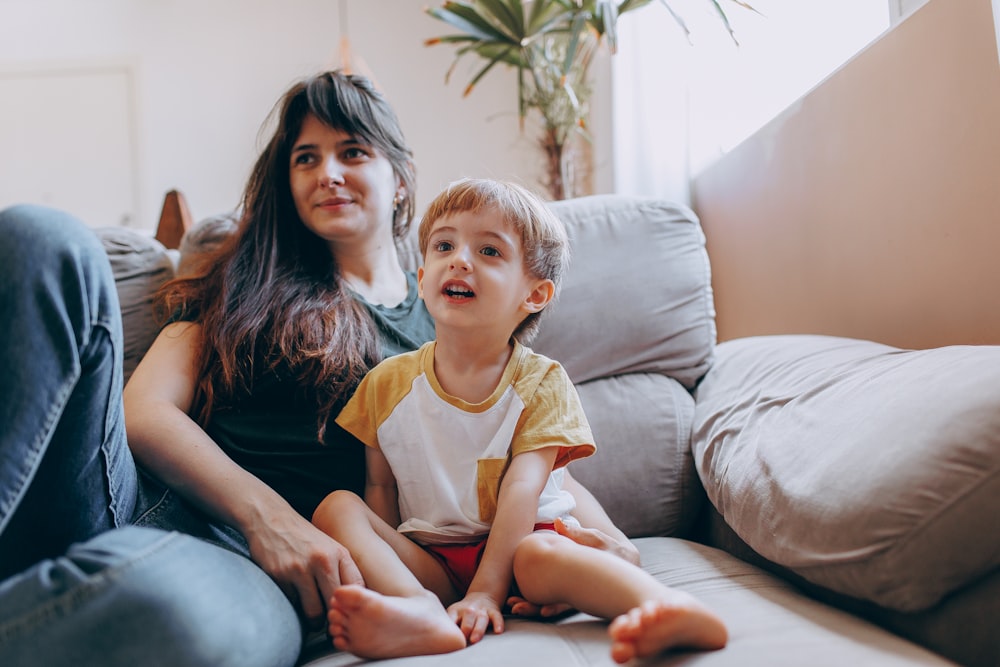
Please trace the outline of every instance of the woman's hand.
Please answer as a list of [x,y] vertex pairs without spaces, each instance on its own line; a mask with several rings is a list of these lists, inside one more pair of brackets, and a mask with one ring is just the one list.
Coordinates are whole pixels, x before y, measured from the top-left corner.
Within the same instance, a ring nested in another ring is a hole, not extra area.
[[556,532],[571,539],[579,544],[603,550],[613,554],[637,566],[641,564],[638,550],[632,542],[627,539],[617,539],[601,530],[594,528],[584,528],[577,522],[573,521],[567,523],[558,517],[554,522]]
[[[556,532],[582,545],[604,550],[638,566],[640,562],[639,552],[633,543],[627,540],[621,541],[598,529],[590,528],[585,528],[574,522],[567,523],[557,517],[554,523]],[[512,596],[507,599],[507,604],[513,614],[518,616],[552,618],[561,616],[576,610],[565,604],[537,605],[519,596]]]
[[491,624],[496,635],[502,633],[504,629],[504,622],[499,603],[490,596],[483,593],[470,592],[465,598],[451,605],[447,608],[448,615],[459,625],[469,644],[476,643],[484,637],[487,630]]
[[274,579],[293,603],[298,603],[310,629],[317,630],[325,626],[325,610],[335,588],[346,583],[364,585],[363,577],[347,549],[290,509],[278,517],[270,517],[251,530],[245,531],[253,560]]

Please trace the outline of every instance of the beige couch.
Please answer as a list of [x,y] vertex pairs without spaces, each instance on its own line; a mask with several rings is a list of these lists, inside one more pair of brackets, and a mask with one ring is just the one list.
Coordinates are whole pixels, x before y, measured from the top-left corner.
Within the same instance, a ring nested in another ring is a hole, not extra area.
[[[730,646],[718,652],[666,654],[642,664],[875,666],[964,664],[983,666],[1000,664],[1000,644],[993,629],[1000,607],[1000,534],[995,525],[1000,497],[1000,346],[904,351],[864,341],[808,336],[747,338],[717,345],[709,260],[699,222],[689,209],[658,200],[600,196],[552,204],[570,228],[574,259],[562,294],[545,321],[533,348],[561,360],[578,386],[599,446],[596,456],[573,464],[574,473],[590,487],[641,550],[643,566],[667,584],[692,592],[721,615],[731,631]],[[579,614],[559,622],[513,621],[506,632],[452,655],[386,661],[385,665],[610,665],[605,623]],[[165,249],[156,242],[123,230],[101,230],[120,282],[130,367],[156,332],[148,317],[149,293],[170,272]],[[332,651],[321,637],[306,647],[300,664],[323,667],[357,664],[357,658]],[[410,238],[404,248],[404,262],[416,266],[416,247]]]

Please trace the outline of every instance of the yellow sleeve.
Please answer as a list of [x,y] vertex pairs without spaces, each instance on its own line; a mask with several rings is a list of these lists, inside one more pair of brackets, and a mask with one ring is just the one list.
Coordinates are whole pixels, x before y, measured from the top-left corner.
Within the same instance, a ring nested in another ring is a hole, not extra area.
[[530,374],[534,377],[521,386],[529,388],[522,395],[525,405],[511,447],[512,455],[544,447],[556,446],[561,447],[555,462],[554,468],[562,467],[574,460],[592,455],[596,450],[591,430],[575,387],[563,368],[556,362],[541,357],[544,363]]
[[336,423],[366,445],[372,447],[378,448],[377,435],[378,426],[375,420],[375,411],[370,407],[376,404],[375,395],[377,391],[377,379],[374,368],[364,377],[352,396],[335,419]]
[[429,352],[429,342],[417,350],[385,359],[377,365],[362,379],[353,395],[335,419],[336,423],[350,433],[367,446],[378,448],[378,430],[396,407],[411,389],[414,378],[421,373]]

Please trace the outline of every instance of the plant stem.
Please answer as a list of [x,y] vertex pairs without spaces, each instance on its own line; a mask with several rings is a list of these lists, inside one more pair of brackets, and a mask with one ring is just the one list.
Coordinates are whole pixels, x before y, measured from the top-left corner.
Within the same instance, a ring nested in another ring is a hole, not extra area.
[[557,128],[547,127],[539,141],[541,147],[546,157],[546,180],[544,184],[548,190],[551,198],[555,201],[566,199],[565,183],[563,176],[563,157],[565,145],[559,138],[560,133]]

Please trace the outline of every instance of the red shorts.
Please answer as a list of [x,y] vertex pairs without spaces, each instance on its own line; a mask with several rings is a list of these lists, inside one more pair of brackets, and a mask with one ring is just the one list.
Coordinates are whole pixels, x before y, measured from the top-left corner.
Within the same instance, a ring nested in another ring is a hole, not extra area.
[[[454,588],[461,596],[466,593],[476,572],[486,546],[486,537],[475,542],[456,544],[432,545],[423,545],[424,549],[440,563]],[[554,523],[539,523],[534,525],[534,530],[554,530]]]

